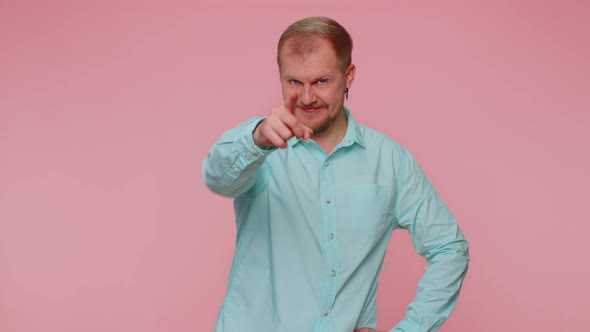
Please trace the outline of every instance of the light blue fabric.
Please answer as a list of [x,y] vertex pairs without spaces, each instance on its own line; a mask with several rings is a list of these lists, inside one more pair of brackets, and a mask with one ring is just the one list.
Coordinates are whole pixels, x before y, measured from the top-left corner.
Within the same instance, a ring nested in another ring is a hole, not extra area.
[[348,120],[347,133],[341,142],[328,157],[313,141],[289,140],[287,149],[262,150],[253,143],[252,132],[262,118],[254,118],[226,132],[210,151],[203,165],[203,176],[210,189],[223,196],[234,197],[237,231],[236,249],[229,278],[227,293],[220,311],[215,332],[252,332],[256,331],[291,332],[352,332],[355,328],[368,327],[375,328],[377,321],[376,298],[378,281],[387,246],[394,229],[403,228],[410,232],[416,251],[428,260],[426,271],[418,286],[417,296],[409,306],[405,318],[392,331],[401,332],[436,331],[448,317],[455,306],[469,260],[468,245],[453,216],[436,192],[410,153],[385,135],[356,123],[349,110],[345,109]]

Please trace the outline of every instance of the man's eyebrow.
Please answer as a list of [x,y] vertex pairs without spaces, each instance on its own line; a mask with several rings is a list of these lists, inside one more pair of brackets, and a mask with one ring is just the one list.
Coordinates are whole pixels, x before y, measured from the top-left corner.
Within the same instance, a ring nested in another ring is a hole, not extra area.
[[[333,75],[329,74],[325,74],[327,75],[322,75],[317,78],[312,80],[313,82],[321,80],[329,79],[333,78]],[[289,75],[284,75],[283,74],[282,79],[287,80],[300,80]]]
[[324,75],[317,79],[316,80],[316,81],[319,80],[331,79],[333,76],[329,74],[325,75]]

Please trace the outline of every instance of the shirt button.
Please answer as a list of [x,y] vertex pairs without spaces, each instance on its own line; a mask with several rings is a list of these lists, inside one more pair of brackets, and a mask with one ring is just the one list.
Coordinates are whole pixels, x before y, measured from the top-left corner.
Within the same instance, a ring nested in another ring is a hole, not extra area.
[[329,198],[327,198],[326,201],[327,204],[330,204],[331,203],[331,199]]
[[246,154],[245,157],[248,161],[249,160],[251,159],[251,156],[248,154]]
[[326,309],[325,308],[322,312],[323,315],[326,316],[328,315],[329,311]]
[[325,167],[329,166],[329,162],[327,161],[325,161],[324,164]]
[[233,169],[236,173],[237,172],[240,170],[236,167],[233,167]]
[[336,271],[332,270],[331,272],[331,276],[334,277],[336,276]]
[[334,238],[334,234],[333,233],[329,233],[328,235],[329,239],[333,239]]
[[256,150],[252,150],[252,154],[257,155],[260,153]]

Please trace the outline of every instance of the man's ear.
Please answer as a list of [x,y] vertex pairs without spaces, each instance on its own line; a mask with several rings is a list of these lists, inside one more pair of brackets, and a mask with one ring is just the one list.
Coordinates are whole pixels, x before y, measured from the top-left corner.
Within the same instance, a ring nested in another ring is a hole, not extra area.
[[346,87],[349,88],[350,88],[354,80],[355,73],[356,69],[356,66],[355,65],[351,63],[348,67],[345,73]]

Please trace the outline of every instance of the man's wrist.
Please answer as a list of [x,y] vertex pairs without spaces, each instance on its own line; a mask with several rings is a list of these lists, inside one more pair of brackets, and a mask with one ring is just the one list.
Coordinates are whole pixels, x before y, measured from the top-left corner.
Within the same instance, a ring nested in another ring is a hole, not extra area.
[[261,143],[260,133],[259,133],[258,129],[260,125],[261,124],[267,119],[265,118],[258,122],[254,129],[252,133],[252,137],[255,144],[257,146],[261,149],[264,150],[270,150],[274,148],[273,146],[268,146],[264,144]]

